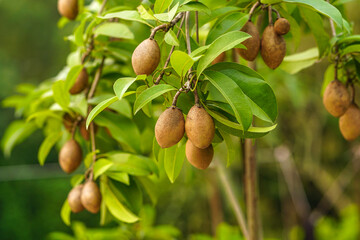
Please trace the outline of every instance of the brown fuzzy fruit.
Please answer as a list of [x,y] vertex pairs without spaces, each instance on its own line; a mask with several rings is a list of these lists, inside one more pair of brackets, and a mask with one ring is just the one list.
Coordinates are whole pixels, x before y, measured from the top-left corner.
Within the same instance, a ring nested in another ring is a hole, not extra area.
[[132,64],[134,71],[137,75],[144,75],[142,74],[150,75],[157,67],[160,61],[160,49],[156,41],[157,40],[150,39],[146,39],[138,45],[136,49],[134,51],[132,57]]
[[210,164],[213,158],[214,152],[212,144],[206,148],[204,149],[197,148],[189,139],[186,144],[186,156],[189,162],[195,167],[199,169],[207,169]]
[[290,24],[288,20],[284,18],[280,18],[276,20],[274,25],[274,29],[276,33],[280,35],[284,35],[288,33],[290,30]]
[[249,21],[242,27],[241,31],[245,32],[251,35],[251,38],[250,38],[246,40],[242,43],[247,49],[243,49],[239,48],[237,50],[240,55],[245,59],[245,60],[250,61],[256,60],[255,59],[258,54],[260,47],[260,36],[258,30],[254,24],[250,21]]
[[360,136],[360,110],[356,104],[351,104],[348,108],[346,112],[341,116],[339,120],[339,124],[340,130],[343,136],[347,141],[351,141],[356,139],[356,138]]
[[185,121],[181,110],[177,108],[170,107],[163,112],[160,116],[155,126],[155,136],[158,143],[162,148],[168,148],[178,143],[182,138],[184,134],[185,130]]
[[58,0],[58,10],[61,15],[71,20],[73,20],[77,17],[78,13],[78,0]]
[[67,141],[61,149],[59,153],[59,163],[61,167],[66,173],[70,173],[76,170],[81,163],[82,159],[82,151],[80,146],[75,140],[71,139],[72,140]]
[[223,51],[220,55],[215,58],[212,62],[213,65],[217,63],[222,62],[224,61],[226,57],[226,53],[224,52]]
[[349,93],[345,85],[340,82],[338,79],[335,80],[329,83],[324,92],[323,99],[323,103],[328,112],[335,117],[339,117],[345,113],[349,106],[351,102],[350,94]]
[[280,65],[284,58],[286,53],[286,43],[282,36],[275,33],[273,25],[269,25],[269,26],[265,28],[262,38],[261,43],[261,54],[263,59],[267,66],[274,70],[276,68]]
[[75,213],[82,212],[80,211],[84,210],[84,207],[81,202],[81,195],[83,187],[83,185],[82,184],[73,188],[69,193],[67,198],[71,211]]
[[99,189],[96,183],[92,181],[89,181],[85,183],[81,194],[81,202],[85,209],[92,213],[96,213],[99,211],[102,197]]
[[88,74],[85,68],[83,68],[69,92],[72,94],[77,94],[83,91],[88,85]]
[[212,118],[206,111],[203,107],[201,107],[194,105],[188,113],[185,124],[185,130],[188,137],[195,146],[199,148],[204,149],[208,147],[211,143],[214,137],[215,133],[215,127],[214,122]]

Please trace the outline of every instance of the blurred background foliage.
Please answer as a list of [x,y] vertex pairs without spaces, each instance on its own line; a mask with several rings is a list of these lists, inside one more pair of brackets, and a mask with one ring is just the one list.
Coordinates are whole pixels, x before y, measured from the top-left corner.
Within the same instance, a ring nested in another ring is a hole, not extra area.
[[[275,91],[279,106],[278,128],[257,142],[257,157],[259,164],[259,194],[264,233],[267,239],[304,239],[307,231],[311,231],[314,224],[316,239],[359,239],[360,174],[360,145],[358,141],[347,143],[342,137],[338,128],[338,121],[327,113],[322,105],[321,90],[323,76],[328,63],[324,61],[294,76],[287,74],[281,70],[271,71],[260,64],[259,70]],[[180,239],[191,235],[190,240],[207,240],[211,234],[218,239],[242,239],[236,224],[236,220],[218,183],[217,173],[212,169],[202,172],[191,169],[187,163],[176,183],[172,184],[165,178],[160,182],[157,209],[148,206],[142,214],[144,221],[132,226],[120,225],[113,223],[99,230],[99,217],[85,212],[76,215],[71,229],[66,227],[59,214],[62,203],[71,187],[67,176],[60,171],[57,162],[57,153],[53,150],[45,167],[39,167],[37,160],[37,150],[43,139],[39,131],[22,144],[16,147],[10,158],[6,159],[0,153],[0,239],[75,239],[109,239],[167,239],[171,236]],[[71,32],[73,26],[69,24],[63,29],[56,28],[59,17],[56,8],[56,0],[46,1],[0,1],[0,101],[14,92],[17,84],[22,83],[38,84],[43,80],[57,74],[66,61],[66,55],[69,51],[69,45],[64,41],[64,37]],[[240,156],[225,173],[231,178],[238,197],[242,200],[242,164]],[[350,1],[342,11],[355,26],[354,34],[360,34],[359,1]],[[13,110],[1,108],[0,134],[2,136],[7,125],[15,118]],[[314,38],[303,35],[301,41],[299,51],[315,46]],[[227,224],[223,223],[216,228],[214,226],[226,220]]]

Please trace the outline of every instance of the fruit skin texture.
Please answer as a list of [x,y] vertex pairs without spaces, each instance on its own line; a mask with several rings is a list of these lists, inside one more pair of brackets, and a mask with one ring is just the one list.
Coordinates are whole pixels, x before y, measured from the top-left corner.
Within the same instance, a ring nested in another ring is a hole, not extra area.
[[212,61],[212,65],[217,64],[215,63],[223,62],[224,61],[226,57],[226,54],[227,53],[223,52]]
[[185,129],[185,121],[181,110],[177,108],[170,107],[163,112],[160,116],[155,126],[155,136],[158,143],[162,148],[168,148],[176,144],[181,140],[184,135]]
[[278,35],[274,30],[274,28],[272,25],[268,25],[264,30],[261,42],[261,54],[263,59],[267,66],[273,69],[277,68],[280,65],[284,58],[286,53],[286,43],[282,36]]
[[78,0],[58,0],[58,10],[61,15],[71,20],[73,20],[77,17],[78,13]]
[[72,94],[77,94],[83,91],[88,85],[88,74],[85,68],[83,68],[69,92]]
[[290,30],[290,24],[288,20],[284,18],[280,18],[276,20],[274,25],[274,29],[276,33],[280,35],[284,35],[288,33]]
[[338,80],[333,80],[333,81],[329,83],[324,92],[323,99],[323,103],[326,109],[329,113],[335,117],[339,117],[345,113],[349,106],[351,102],[351,100],[350,95],[345,85],[343,84]]
[[188,137],[194,145],[198,148],[204,149],[208,147],[211,143],[214,137],[215,133],[215,127],[214,122],[210,115],[206,111],[203,107],[200,107],[195,105],[189,110],[185,123],[185,130]]
[[252,37],[246,40],[242,43],[247,49],[243,49],[239,48],[237,50],[240,55],[247,61],[251,61],[255,60],[255,59],[258,54],[260,47],[260,37],[259,32],[255,25],[250,21],[249,21],[242,27],[241,31],[245,32],[251,35]]
[[84,207],[81,202],[81,195],[83,187],[83,185],[82,184],[73,188],[69,193],[67,198],[71,211],[75,213],[82,212],[80,211],[84,210]]
[[360,136],[360,110],[357,105],[353,103],[349,107],[345,113],[341,116],[339,120],[339,124],[340,130],[343,136],[347,141],[351,141],[356,139],[356,138]]
[[132,64],[134,71],[137,75],[141,75],[143,74],[150,75],[157,67],[160,61],[160,49],[156,41],[151,39],[146,39],[138,45],[136,49],[134,51],[132,57]]
[[96,213],[99,211],[102,197],[99,189],[96,183],[92,181],[89,181],[85,183],[81,194],[81,202],[85,209],[92,213]]
[[204,149],[197,148],[189,139],[186,144],[186,156],[189,162],[195,167],[203,170],[207,168],[210,164],[213,158],[214,152],[212,144],[206,148]]
[[76,170],[81,163],[82,159],[82,151],[80,146],[75,140],[71,139],[72,140],[67,141],[61,149],[59,153],[59,163],[63,171],[67,173],[71,173]]

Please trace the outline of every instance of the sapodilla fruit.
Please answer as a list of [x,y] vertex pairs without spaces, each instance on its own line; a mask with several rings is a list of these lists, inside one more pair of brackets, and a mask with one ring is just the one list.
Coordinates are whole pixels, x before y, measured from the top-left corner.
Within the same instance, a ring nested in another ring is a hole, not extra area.
[[345,113],[341,116],[339,120],[339,124],[340,130],[343,136],[347,141],[351,141],[356,139],[356,138],[360,136],[360,110],[357,105],[353,103],[348,108]]
[[286,53],[286,43],[282,36],[277,34],[274,30],[274,29],[273,25],[269,25],[264,30],[261,42],[261,54],[263,59],[267,66],[273,69],[277,68],[280,65],[284,58]]
[[155,126],[155,136],[158,143],[162,148],[168,148],[176,144],[181,140],[184,135],[185,129],[185,121],[181,110],[177,108],[170,107],[163,112],[160,116]]
[[83,185],[82,184],[73,188],[69,193],[67,198],[71,211],[75,213],[82,212],[80,211],[84,210],[84,207],[81,202],[81,195],[83,187]]
[[276,20],[274,25],[274,29],[276,33],[280,35],[284,35],[288,33],[290,30],[290,24],[288,20],[284,18],[280,18]]
[[345,85],[340,82],[340,81],[336,79],[329,83],[324,92],[323,99],[323,103],[326,109],[329,113],[335,117],[339,117],[345,113],[349,106],[351,102],[350,94],[349,93]]
[[215,133],[215,126],[212,117],[208,114],[204,108],[196,105],[189,110],[185,123],[185,130],[188,137],[194,145],[198,148],[204,149],[208,147],[211,143],[214,137]]
[[78,13],[78,0],[58,0],[58,10],[61,15],[71,20],[73,20],[77,17]]
[[213,158],[214,152],[212,144],[206,148],[204,149],[197,148],[189,139],[186,144],[186,156],[189,162],[195,167],[203,170],[207,168],[210,164]]
[[241,31],[245,32],[251,35],[251,37],[241,43],[248,49],[244,49],[238,48],[237,50],[240,55],[247,61],[254,61],[259,52],[260,46],[260,37],[259,32],[255,25],[250,21],[249,21],[242,27]]
[[85,68],[83,68],[69,92],[72,94],[77,94],[83,91],[88,85],[88,74]]
[[222,62],[224,61],[226,57],[226,54],[227,53],[223,52],[215,58],[212,62],[213,65],[217,63]]
[[76,170],[81,163],[82,159],[82,151],[80,146],[75,140],[71,139],[72,140],[67,141],[61,149],[59,153],[59,162],[61,169],[67,173],[71,173]]
[[96,183],[92,181],[89,181],[85,183],[81,194],[81,202],[85,209],[92,213],[96,213],[99,211],[102,197],[99,189]]
[[157,67],[160,61],[160,49],[155,39],[146,39],[138,45],[136,49],[134,51],[132,57],[132,64],[134,71],[137,75],[141,75],[143,74],[150,75]]

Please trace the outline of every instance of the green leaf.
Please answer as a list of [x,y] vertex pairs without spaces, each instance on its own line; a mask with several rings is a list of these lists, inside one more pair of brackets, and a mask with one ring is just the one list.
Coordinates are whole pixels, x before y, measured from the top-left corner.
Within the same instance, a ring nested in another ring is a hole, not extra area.
[[176,90],[174,87],[166,84],[158,84],[160,85],[151,86],[153,87],[147,89],[140,94],[135,101],[134,106],[134,114],[135,114],[148,103],[154,99],[167,92]]
[[113,103],[117,101],[118,101],[118,97],[116,96],[113,97],[103,101],[100,103],[94,108],[92,110],[89,114],[86,120],[86,128],[88,129],[89,126],[92,121],[96,116]]
[[325,1],[319,0],[283,0],[283,2],[300,4],[318,12],[331,18],[341,29],[343,25],[342,16],[338,9],[329,3]]
[[69,91],[65,88],[65,82],[61,80],[54,82],[52,86],[53,96],[54,99],[56,103],[58,103],[63,109],[67,109],[70,103],[70,95]]
[[113,164],[114,163],[106,159],[101,158],[103,159],[98,159],[95,163],[93,169],[94,174],[94,178],[95,180],[101,175],[105,173]]
[[80,25],[75,29],[74,34],[74,41],[77,46],[84,46],[84,40],[83,35],[84,37],[84,31],[86,23],[87,23],[88,17],[86,17],[82,19]]
[[156,19],[153,15],[153,13],[150,8],[149,11],[145,9],[143,5],[141,5],[137,7],[137,9],[140,14],[141,18],[148,20],[156,20]]
[[330,64],[327,68],[324,74],[324,78],[321,91],[321,96],[323,96],[323,94],[327,86],[330,82],[334,80],[335,72],[335,68],[334,64]]
[[338,39],[338,44],[350,44],[356,42],[360,42],[360,35],[351,35],[340,39],[339,41]]
[[214,41],[210,46],[203,57],[201,58],[197,67],[197,77],[199,78],[201,74],[205,69],[208,65],[210,65],[213,60],[223,52],[233,48],[238,45],[245,40],[250,37],[250,35],[246,33],[239,31],[232,31],[221,36]]
[[235,147],[232,140],[230,135],[225,132],[221,130],[219,130],[219,131],[221,135],[224,139],[227,149],[227,167],[229,167],[234,159],[235,159]]
[[174,183],[181,171],[185,157],[185,140],[181,141],[177,144],[169,148],[166,148],[165,150],[164,163],[164,167],[167,175],[171,183]]
[[80,184],[85,178],[84,174],[77,174],[73,175],[70,181],[72,187],[74,187]]
[[133,223],[139,220],[139,218],[125,207],[119,200],[111,190],[108,185],[105,185],[104,194],[104,200],[107,207],[110,212],[114,217],[123,222],[129,223]]
[[178,50],[175,50],[171,56],[170,61],[171,64],[174,69],[181,77],[185,75],[187,72],[193,65],[195,61],[186,53]]
[[127,77],[125,78],[121,78],[117,79],[113,86],[114,91],[119,100],[122,99],[125,93],[132,84],[133,83],[136,81],[136,78]]
[[173,0],[156,0],[155,4],[154,5],[154,12],[157,13],[163,13],[171,4]]
[[122,182],[123,183],[127,185],[131,184],[130,183],[129,175],[127,173],[121,172],[114,172],[108,171],[104,174],[110,178],[116,181]]
[[69,226],[70,226],[70,218],[71,210],[68,202],[67,199],[66,199],[61,209],[61,213],[60,214],[61,218],[66,225]]
[[132,10],[126,10],[124,11],[109,13],[104,16],[98,16],[99,18],[106,19],[118,18],[124,20],[132,21],[136,21],[147,25],[151,27],[153,27],[153,26],[143,19],[141,17],[138,11]]
[[360,52],[360,44],[353,44],[355,45],[351,45],[345,48],[341,51],[341,56],[343,56],[347,54],[358,53]]
[[154,206],[157,202],[158,196],[159,195],[158,192],[159,191],[157,187],[154,183],[154,182],[149,179],[150,178],[144,177],[136,177],[136,178],[141,184],[145,190],[147,194],[148,194]]
[[319,53],[318,48],[312,48],[302,52],[291,55],[286,56],[280,66],[281,69],[291,74],[295,74],[304,69],[313,65],[317,60],[319,56]]
[[210,16],[211,12],[211,11],[207,6],[200,2],[189,2],[185,4],[180,6],[178,10],[178,12],[193,11],[203,12]]
[[204,73],[211,84],[215,86],[223,96],[230,105],[234,112],[236,118],[238,122],[239,122],[243,129],[247,130],[250,126],[252,122],[252,115],[251,108],[249,104],[248,100],[243,92],[240,88],[231,78],[224,74],[220,72],[212,71],[205,71]]
[[98,35],[102,35],[124,39],[134,39],[134,35],[128,27],[127,25],[120,23],[108,22],[110,23],[105,23],[99,26],[94,32],[94,33]]
[[68,92],[70,90],[76,81],[77,78],[82,70],[83,66],[81,65],[74,65],[69,71],[66,78],[65,83],[65,88]]
[[13,121],[7,128],[2,138],[1,143],[2,148],[5,156],[10,157],[12,149],[18,144],[20,143],[33,133],[36,129],[35,123],[31,122],[27,122],[20,120],[16,121]]
[[178,3],[167,13],[154,14],[154,17],[161,21],[165,22],[169,22],[174,18],[176,13],[179,6],[179,3]]
[[53,132],[49,134],[42,143],[39,149],[38,154],[38,159],[41,166],[43,166],[48,155],[51,149],[60,138],[62,137],[63,133],[64,132]]
[[273,4],[282,2],[284,0],[261,0],[260,2],[264,4]]
[[175,33],[170,29],[165,35],[164,39],[166,43],[172,46],[179,46],[179,40],[177,38]]

